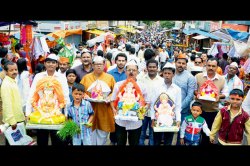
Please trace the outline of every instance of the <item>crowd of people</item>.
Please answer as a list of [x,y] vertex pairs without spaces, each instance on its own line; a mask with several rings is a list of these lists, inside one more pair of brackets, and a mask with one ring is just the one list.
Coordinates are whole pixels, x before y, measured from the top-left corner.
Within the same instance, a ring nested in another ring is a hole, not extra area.
[[[22,51],[23,47],[19,44],[16,45],[16,54],[12,57],[8,56],[8,51],[5,47],[0,48],[1,65],[2,69],[0,73],[1,97],[1,109],[3,117],[2,122],[10,125],[14,131],[18,123],[29,121],[29,116],[35,110],[32,100],[40,81],[47,76],[52,76],[56,85],[58,81],[62,91],[57,94],[59,103],[63,103],[62,107],[58,108],[68,119],[72,119],[80,126],[81,132],[65,142],[60,140],[56,130],[42,129],[36,129],[37,145],[48,145],[48,138],[51,137],[52,145],[106,145],[109,138],[112,145],[144,145],[148,136],[148,145],[154,146],[165,145],[172,145],[174,132],[157,132],[153,130],[156,119],[156,112],[160,110],[162,106],[156,109],[154,105],[161,93],[165,92],[174,103],[171,108],[174,113],[175,125],[179,128],[176,145],[210,145],[214,144],[225,145],[250,145],[250,123],[249,119],[250,111],[250,92],[245,92],[243,80],[247,74],[242,67],[249,58],[249,54],[239,58],[229,58],[226,52],[221,59],[208,54],[204,51],[200,55],[194,50],[175,47],[165,34],[158,33],[157,26],[145,30],[139,35],[132,37],[128,40],[112,41],[103,48],[100,42],[91,48],[84,43],[79,44],[74,61],[71,66],[68,58],[57,56],[58,51],[52,49],[43,62],[36,65],[34,74],[30,74],[27,65],[26,55]],[[147,112],[143,120],[134,121],[115,119],[114,117],[118,112],[115,102],[121,87],[127,79],[133,79],[138,85],[146,104]],[[107,98],[107,102],[92,102],[87,100],[92,94],[88,90],[96,80],[104,82],[111,91]],[[202,86],[208,81],[212,82],[217,89],[214,101],[200,99]]]

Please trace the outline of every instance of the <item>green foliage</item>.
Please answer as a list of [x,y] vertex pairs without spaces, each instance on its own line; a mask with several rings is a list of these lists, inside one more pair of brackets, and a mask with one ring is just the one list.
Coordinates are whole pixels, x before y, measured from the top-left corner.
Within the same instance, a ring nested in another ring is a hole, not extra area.
[[152,25],[154,21],[146,20],[144,20],[143,23],[147,24],[145,25],[151,26]]
[[160,24],[162,28],[165,28],[170,29],[174,27],[175,26],[175,22],[173,21],[160,21]]
[[79,134],[80,132],[80,128],[76,123],[71,120],[70,120],[66,122],[65,123],[62,129],[60,129],[57,133],[57,135],[60,136],[58,137],[64,141],[65,140],[66,140],[67,137],[71,137],[72,138],[75,134]]

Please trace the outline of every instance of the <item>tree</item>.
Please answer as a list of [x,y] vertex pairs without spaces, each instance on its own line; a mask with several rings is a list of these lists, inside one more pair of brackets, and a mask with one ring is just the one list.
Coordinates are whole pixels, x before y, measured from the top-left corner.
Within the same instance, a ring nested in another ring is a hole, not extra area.
[[151,26],[152,25],[154,21],[144,20],[143,23],[144,23],[148,26]]
[[175,22],[173,21],[160,21],[160,24],[162,28],[165,28],[170,29],[174,27],[175,26]]

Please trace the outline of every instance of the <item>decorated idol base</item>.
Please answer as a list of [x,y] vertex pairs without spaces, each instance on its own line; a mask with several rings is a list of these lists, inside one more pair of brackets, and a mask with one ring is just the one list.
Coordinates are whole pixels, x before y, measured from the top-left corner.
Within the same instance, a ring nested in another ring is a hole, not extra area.
[[40,124],[36,124],[30,123],[28,122],[26,125],[26,129],[39,129],[54,130],[60,130],[63,126],[63,124],[53,125]]
[[121,111],[120,109],[118,115],[115,116],[115,119],[118,120],[123,120],[134,121],[138,121],[139,119],[137,115],[137,112],[133,111],[127,111],[125,115],[122,113],[122,109]]
[[216,99],[210,96],[204,95],[205,96],[200,96],[199,99],[202,100],[212,101],[216,101]]
[[178,132],[179,131],[179,127],[175,126],[159,126],[157,127],[153,127],[154,132]]
[[100,103],[109,102],[107,100],[103,99],[99,99],[87,98],[86,100],[90,102],[95,102]]

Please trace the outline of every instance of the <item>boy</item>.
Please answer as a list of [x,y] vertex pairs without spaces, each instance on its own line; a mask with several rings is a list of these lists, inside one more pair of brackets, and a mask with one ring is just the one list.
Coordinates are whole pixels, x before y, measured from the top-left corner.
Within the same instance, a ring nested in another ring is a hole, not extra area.
[[185,118],[181,126],[180,135],[180,141],[181,145],[199,145],[200,141],[201,131],[202,128],[203,130],[203,131],[208,137],[210,133],[210,131],[204,118],[203,119],[200,115],[202,112],[202,105],[201,103],[196,101],[192,105],[191,112],[192,114],[185,117]]
[[243,91],[239,89],[234,89],[230,92],[229,97],[229,104],[231,105],[223,107],[217,114],[212,125],[212,128],[210,136],[210,142],[213,143],[215,142],[215,136],[218,131],[218,144],[221,145],[242,145],[243,139],[244,130],[247,138],[248,145],[250,145],[250,124],[249,117],[248,113],[243,110],[242,107],[242,103],[244,95]]
[[79,134],[74,135],[73,140],[73,145],[92,145],[92,139],[91,141],[92,134],[92,130],[91,128],[94,115],[94,112],[91,105],[89,101],[83,100],[84,92],[84,86],[81,84],[74,84],[72,88],[72,91],[73,101],[69,107],[68,110],[68,117],[74,121],[79,126],[80,126],[81,133]]

